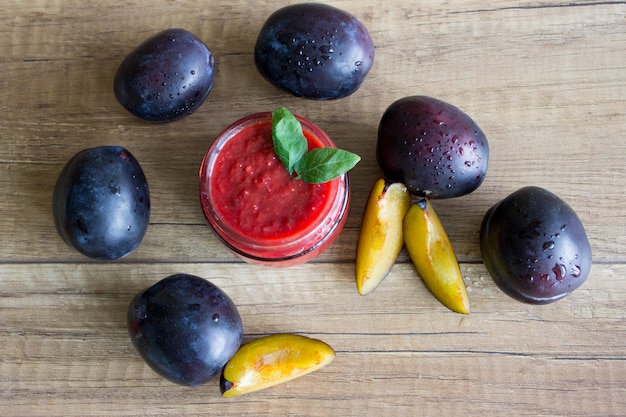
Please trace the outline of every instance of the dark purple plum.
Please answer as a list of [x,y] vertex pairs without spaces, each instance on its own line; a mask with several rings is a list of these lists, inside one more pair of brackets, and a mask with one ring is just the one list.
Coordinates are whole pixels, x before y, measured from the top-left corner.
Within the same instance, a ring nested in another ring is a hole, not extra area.
[[376,152],[378,164],[387,180],[404,183],[412,194],[420,196],[440,199],[456,197],[470,193],[480,186],[486,175],[489,157],[489,145],[486,136],[476,123],[460,109],[443,101],[428,96],[409,96],[392,103],[383,114],[379,126]]
[[190,274],[175,274],[160,281],[136,295],[129,305],[127,322],[130,337],[135,348],[152,369],[164,378],[181,385],[196,386],[207,382],[221,371],[224,366],[241,345],[243,330],[241,318],[233,301],[219,288],[205,279]]
[[111,260],[123,257],[134,251],[140,244],[147,230],[150,214],[150,200],[148,184],[140,164],[128,150],[119,146],[103,146],[83,150],[71,158],[60,173],[53,192],[53,213],[58,233],[67,244],[88,257],[103,260]]
[[314,3],[302,3],[284,7],[276,11],[266,20],[259,33],[254,52],[255,63],[260,73],[271,83],[299,97],[320,100],[340,99],[354,93],[362,84],[373,63],[374,57],[374,45],[367,29],[359,20],[349,13],[329,5]]
[[531,186],[519,189],[488,210],[483,219],[480,234],[480,246],[485,265],[497,286],[506,294],[519,301],[536,304],[546,304],[563,298],[583,284],[589,274],[592,262],[592,252],[583,224],[570,206],[554,194],[542,188]]
[[144,120],[155,123],[168,122],[180,119],[190,114],[204,102],[213,86],[214,78],[214,57],[205,44],[193,34],[183,29],[167,29],[149,38],[128,54],[119,67],[114,80],[114,94],[121,105],[134,115]]

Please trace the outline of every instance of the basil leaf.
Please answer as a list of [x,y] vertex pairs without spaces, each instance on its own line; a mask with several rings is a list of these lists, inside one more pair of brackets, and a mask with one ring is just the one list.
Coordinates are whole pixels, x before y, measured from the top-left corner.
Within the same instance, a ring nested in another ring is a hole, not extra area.
[[303,133],[300,122],[286,108],[282,107],[275,110],[272,114],[272,136],[275,153],[288,171],[290,175],[294,173],[296,164],[308,150],[308,143]]
[[361,160],[359,156],[348,151],[334,148],[317,148],[308,152],[308,142],[302,131],[302,126],[295,116],[284,107],[280,107],[272,112],[272,138],[275,153],[290,175],[296,173],[297,178],[309,183],[323,183],[338,177],[353,168]]
[[357,155],[345,150],[327,147],[325,148],[316,148],[306,153],[296,165],[295,170],[299,178],[309,183],[323,183],[338,177],[353,168],[362,159]]

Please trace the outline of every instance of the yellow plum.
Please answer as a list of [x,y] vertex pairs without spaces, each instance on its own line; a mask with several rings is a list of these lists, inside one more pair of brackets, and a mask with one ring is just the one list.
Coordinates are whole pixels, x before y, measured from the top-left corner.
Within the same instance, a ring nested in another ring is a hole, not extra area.
[[233,397],[271,387],[294,379],[320,369],[332,361],[335,355],[334,350],[327,344],[319,340],[295,334],[273,334],[255,340],[242,346],[229,361],[224,368],[221,376],[220,389],[223,397]]
[[457,259],[447,234],[429,199],[423,199],[412,205],[405,216],[403,224],[405,245],[412,261],[425,284],[434,296],[445,306],[453,311],[464,314],[469,314],[469,299]]
[[397,182],[390,182],[383,179],[378,179],[371,190],[362,220],[356,255],[356,283],[359,294],[366,295],[376,288],[389,273],[397,258],[403,246],[403,229],[402,222],[405,215],[410,206],[410,195],[405,185]]

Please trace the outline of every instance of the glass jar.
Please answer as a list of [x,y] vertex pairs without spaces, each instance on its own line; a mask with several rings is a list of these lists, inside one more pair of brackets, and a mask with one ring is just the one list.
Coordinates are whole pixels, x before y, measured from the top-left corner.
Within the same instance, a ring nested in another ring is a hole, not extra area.
[[[333,243],[345,224],[350,202],[349,177],[347,173],[324,184],[309,184],[294,178],[289,174],[273,151],[271,131],[272,125],[272,112],[264,112],[246,116],[227,127],[215,140],[203,159],[200,169],[200,199],[205,217],[218,238],[233,252],[247,262],[260,265],[285,267],[305,263],[315,258]],[[333,142],[317,125],[297,115],[310,148],[336,146]]]

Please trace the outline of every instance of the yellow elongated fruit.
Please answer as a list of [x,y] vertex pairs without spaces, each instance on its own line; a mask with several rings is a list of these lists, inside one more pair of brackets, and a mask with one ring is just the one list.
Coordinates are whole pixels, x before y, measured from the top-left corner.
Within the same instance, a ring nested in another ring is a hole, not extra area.
[[469,300],[458,262],[452,246],[440,220],[433,209],[430,200],[424,198],[410,207],[403,221],[405,246],[409,255],[419,274],[427,287],[436,298],[445,306],[454,312],[469,314]]
[[229,361],[224,368],[221,376],[220,389],[223,397],[233,397],[271,387],[294,379],[322,368],[332,361],[335,355],[334,350],[327,344],[319,340],[295,334],[274,334],[257,339],[242,346]]
[[403,229],[402,222],[405,215],[410,206],[410,195],[407,188],[404,184],[396,182],[389,182],[383,179],[378,179],[371,190],[362,220],[356,255],[356,283],[359,294],[366,295],[376,288],[389,273],[403,247]]

